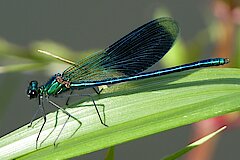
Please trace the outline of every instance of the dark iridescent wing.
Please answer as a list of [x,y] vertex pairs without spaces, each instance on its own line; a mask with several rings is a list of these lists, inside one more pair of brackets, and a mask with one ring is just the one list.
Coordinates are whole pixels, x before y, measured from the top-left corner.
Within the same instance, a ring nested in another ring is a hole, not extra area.
[[136,29],[113,44],[104,50],[93,54],[80,61],[75,64],[77,65],[67,68],[63,73],[63,79],[69,80],[73,82],[90,81],[95,81],[128,76],[134,75],[139,73],[145,70],[160,60],[169,50],[172,46],[178,34],[179,30],[178,26],[174,20],[170,18],[159,18],[148,23]]

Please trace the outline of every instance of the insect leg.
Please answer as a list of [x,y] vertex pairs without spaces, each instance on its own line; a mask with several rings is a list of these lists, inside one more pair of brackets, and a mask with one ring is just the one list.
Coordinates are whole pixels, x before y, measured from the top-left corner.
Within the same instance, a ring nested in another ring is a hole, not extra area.
[[37,150],[37,146],[40,135],[44,126],[46,122],[46,116],[43,104],[43,97],[41,96],[39,96],[39,107],[42,111],[43,116],[44,120],[44,121],[38,134],[36,141],[36,148]]
[[103,88],[100,88],[102,89],[98,91],[94,86],[93,89],[98,95],[102,92]]
[[48,100],[48,102],[58,109],[59,109],[64,113],[67,115],[68,115],[68,117],[66,121],[65,121],[63,126],[60,131],[57,137],[54,142],[54,146],[56,146],[56,143],[58,139],[66,124],[70,117],[77,121],[80,125],[79,126],[77,130],[81,127],[82,123],[83,122],[81,122],[76,118],[73,116],[68,112],[58,105],[52,101],[50,100]]
[[55,123],[53,128],[51,132],[47,135],[45,139],[43,140],[42,141],[39,146],[41,146],[48,138],[53,132],[56,128],[57,127],[58,117],[59,110],[56,111],[55,119]]
[[[73,97],[89,97],[92,101],[97,113],[101,123],[102,124],[107,127],[109,126],[106,124],[105,125],[105,120],[102,120],[101,116],[100,115],[99,111],[95,102],[92,96],[88,94],[74,94],[70,95],[66,95],[68,96]],[[57,97],[62,98],[66,97],[66,96],[59,96]]]
[[107,127],[109,126],[106,124],[105,123],[102,119],[99,112],[96,104],[92,96],[87,94],[86,95],[82,94],[84,95],[78,95],[81,96],[87,96],[91,99],[93,103],[99,118],[101,123],[102,124]]
[[34,120],[35,120],[37,113],[38,115],[39,110],[41,110],[41,108],[39,106],[32,118],[29,125],[27,126],[30,127],[31,127]]
[[73,93],[73,91],[72,89],[69,95],[65,104],[68,105],[69,103],[70,98],[72,93]]

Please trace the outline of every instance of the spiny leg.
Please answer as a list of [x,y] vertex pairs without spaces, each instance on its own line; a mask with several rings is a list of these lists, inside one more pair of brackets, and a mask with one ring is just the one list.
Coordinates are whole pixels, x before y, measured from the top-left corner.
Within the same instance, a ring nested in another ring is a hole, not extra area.
[[91,95],[88,96],[91,98],[91,99],[93,103],[97,113],[99,117],[100,121],[104,126],[108,127],[107,123],[106,125],[105,123],[102,119],[99,112],[95,102]]
[[37,113],[38,115],[39,110],[41,110],[39,106],[32,118],[29,125],[27,126],[30,127],[31,127],[34,120],[35,120]]
[[57,137],[54,142],[54,146],[57,146],[56,143],[59,138],[59,137],[63,130],[66,124],[70,117],[69,115],[68,117],[60,131]]
[[46,116],[45,111],[43,105],[43,99],[42,98],[44,97],[40,96],[39,97],[39,107],[42,111],[43,116],[44,120],[44,121],[38,134],[36,141],[36,148],[37,150],[37,146],[40,135],[46,122]]
[[[106,124],[105,125],[105,120],[104,121],[103,121],[97,108],[97,106],[92,96],[88,94],[75,94],[73,95],[67,95],[73,97],[79,96],[77,97],[83,96],[81,97],[86,97],[86,96],[90,98],[91,99],[96,110],[101,123],[102,124],[107,127],[109,126]],[[61,98],[65,97],[67,96],[58,96]],[[104,120],[105,118],[105,117],[104,115]]]
[[76,118],[73,116],[68,112],[52,101],[50,100],[47,101],[55,107],[59,109],[64,113],[67,115],[68,115],[68,117],[66,121],[65,121],[63,126],[60,131],[57,137],[54,142],[54,146],[56,146],[56,143],[58,139],[66,124],[70,117],[77,121],[80,125],[79,126],[77,129],[77,130],[81,127],[82,123],[83,122],[81,122]]
[[[105,124],[105,120],[104,121],[102,120],[96,105],[94,100],[91,95],[88,96],[91,98],[96,110],[99,117],[100,121],[104,126],[108,127],[109,126]],[[98,95],[103,91],[103,88],[100,88],[102,89],[98,91],[94,86],[93,89]],[[105,116],[103,117],[105,118]]]
[[99,118],[101,123],[102,124],[107,127],[109,126],[106,124],[105,123],[102,119],[99,112],[97,108],[97,106],[92,96],[90,95],[86,95],[82,94],[84,95],[78,95],[81,96],[88,96],[90,99],[91,97],[91,99],[93,103]]
[[46,138],[41,142],[39,146],[41,146],[48,138],[53,132],[56,128],[57,127],[58,117],[59,110],[57,110],[56,113],[55,118],[55,122],[54,127],[50,133],[49,133],[47,137],[46,135]]
[[69,95],[65,104],[68,105],[69,104],[70,96],[72,95],[73,91],[72,89]]

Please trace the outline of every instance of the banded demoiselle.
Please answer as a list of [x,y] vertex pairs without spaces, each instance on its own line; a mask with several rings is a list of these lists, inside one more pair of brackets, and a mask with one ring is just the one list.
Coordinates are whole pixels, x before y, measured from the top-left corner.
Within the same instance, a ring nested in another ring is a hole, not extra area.
[[[97,91],[94,87],[129,81],[136,80],[169,74],[171,73],[198,68],[223,65],[229,62],[229,59],[225,58],[216,58],[203,60],[178,66],[150,72],[142,72],[160,60],[172,47],[179,33],[179,28],[176,22],[171,18],[164,17],[149,22],[131,32],[104,50],[100,51],[89,56],[84,59],[77,62],[64,61],[72,65],[61,74],[59,73],[51,77],[46,84],[39,86],[37,81],[31,81],[27,90],[27,94],[30,99],[34,98],[38,98],[39,103],[39,107],[32,119],[30,123],[30,127],[40,109],[42,112],[44,120],[36,140],[36,149],[37,147],[38,140],[46,121],[46,117],[43,104],[43,97],[45,97],[50,104],[64,112],[68,117],[61,130],[54,142],[54,146],[65,125],[70,117],[76,120],[80,125],[82,124],[79,120],[48,98],[51,96],[57,96],[64,92],[88,88],[93,88],[98,95],[102,91]],[[94,100],[91,95],[79,95],[82,96],[89,96],[93,102],[101,123],[106,126],[100,115]]]

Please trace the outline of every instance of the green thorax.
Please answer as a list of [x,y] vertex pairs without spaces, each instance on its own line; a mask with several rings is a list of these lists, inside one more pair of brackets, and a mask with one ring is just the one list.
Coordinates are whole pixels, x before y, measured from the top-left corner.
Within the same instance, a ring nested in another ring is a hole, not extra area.
[[69,90],[69,88],[65,88],[67,87],[63,84],[58,82],[57,80],[57,76],[60,76],[58,75],[53,75],[55,76],[51,77],[49,81],[44,85],[40,87],[40,91],[42,94],[51,95],[57,95],[68,90]]

